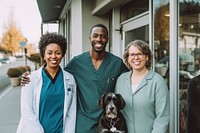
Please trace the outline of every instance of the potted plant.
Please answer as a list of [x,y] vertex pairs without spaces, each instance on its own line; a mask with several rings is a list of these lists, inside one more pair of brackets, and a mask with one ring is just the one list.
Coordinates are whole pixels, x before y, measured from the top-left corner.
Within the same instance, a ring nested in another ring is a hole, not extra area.
[[31,70],[30,66],[19,66],[16,68],[19,68],[22,72],[22,74],[28,71],[29,73]]
[[23,73],[23,71],[18,67],[12,67],[14,68],[9,68],[7,72],[8,77],[9,76],[11,81],[11,85],[14,87],[15,86],[19,86],[20,85],[21,77],[20,77]]

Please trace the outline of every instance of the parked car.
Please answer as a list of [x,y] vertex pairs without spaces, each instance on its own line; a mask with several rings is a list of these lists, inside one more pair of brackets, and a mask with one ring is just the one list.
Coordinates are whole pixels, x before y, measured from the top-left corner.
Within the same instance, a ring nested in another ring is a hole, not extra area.
[[16,61],[16,57],[12,56],[9,57],[10,61],[11,62],[15,62]]
[[6,64],[11,63],[11,62],[10,58],[4,58],[0,59],[0,61],[2,64]]

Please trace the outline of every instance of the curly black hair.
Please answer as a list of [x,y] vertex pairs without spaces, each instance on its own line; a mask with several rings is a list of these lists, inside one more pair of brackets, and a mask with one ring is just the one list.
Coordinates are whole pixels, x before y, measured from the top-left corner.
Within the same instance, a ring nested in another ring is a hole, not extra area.
[[67,47],[67,42],[66,38],[62,35],[55,32],[48,32],[46,33],[40,37],[39,45],[38,47],[40,51],[41,56],[44,58],[44,54],[47,46],[52,43],[56,43],[57,44],[61,47],[63,57],[65,55]]

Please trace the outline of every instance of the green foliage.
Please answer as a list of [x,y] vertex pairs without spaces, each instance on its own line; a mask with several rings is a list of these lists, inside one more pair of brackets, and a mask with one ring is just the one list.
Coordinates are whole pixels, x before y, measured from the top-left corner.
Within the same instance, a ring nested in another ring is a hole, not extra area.
[[29,56],[26,55],[26,58],[31,61],[35,63],[36,63],[40,64],[41,60],[41,55],[38,53],[34,53],[36,54],[32,54]]
[[31,71],[30,66],[20,66],[18,67],[23,73],[29,71],[30,72]]
[[25,72],[29,71],[30,72],[31,71],[30,66],[19,66],[17,67],[9,68],[7,72],[7,75],[10,77],[19,77]]
[[41,65],[45,62],[44,61],[39,53],[36,53],[32,54],[29,56],[26,55],[26,58],[31,61],[34,62],[35,66],[35,70],[36,70],[41,66],[43,66]]
[[16,67],[14,68],[9,68],[7,72],[7,75],[10,77],[20,77],[23,73],[23,72],[20,68]]

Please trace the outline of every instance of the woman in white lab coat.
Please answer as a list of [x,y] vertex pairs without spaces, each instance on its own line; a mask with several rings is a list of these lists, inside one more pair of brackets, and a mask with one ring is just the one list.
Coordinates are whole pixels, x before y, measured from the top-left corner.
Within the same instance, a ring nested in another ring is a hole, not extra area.
[[73,76],[69,73],[63,70],[59,65],[63,56],[65,55],[67,44],[65,37],[59,34],[55,33],[46,33],[40,38],[39,47],[40,52],[45,61],[45,63],[42,67],[35,71],[31,73],[30,78],[30,83],[22,87],[21,94],[21,118],[18,126],[17,133],[75,133],[76,113],[76,84]]

